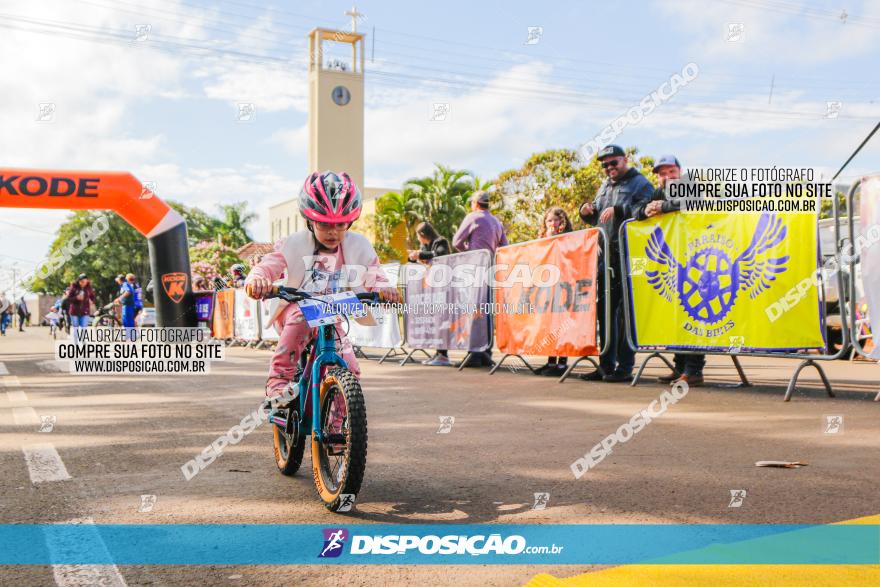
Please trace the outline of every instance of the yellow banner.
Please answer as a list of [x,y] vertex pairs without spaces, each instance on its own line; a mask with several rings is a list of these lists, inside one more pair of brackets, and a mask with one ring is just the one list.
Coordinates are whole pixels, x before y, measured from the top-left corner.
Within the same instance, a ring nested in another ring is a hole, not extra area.
[[658,346],[728,351],[749,350],[791,350],[824,347],[817,279],[818,250],[816,217],[811,214],[678,214],[665,214],[640,222],[631,221],[626,224],[626,251],[633,305],[636,344],[640,347]]

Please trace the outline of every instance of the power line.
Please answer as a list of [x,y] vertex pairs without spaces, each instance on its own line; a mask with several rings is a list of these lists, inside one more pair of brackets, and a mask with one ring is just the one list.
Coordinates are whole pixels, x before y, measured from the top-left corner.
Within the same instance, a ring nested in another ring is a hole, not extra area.
[[6,224],[14,227],[35,232],[53,236],[55,235],[55,233],[41,230],[33,228],[23,225],[16,224],[5,220],[0,220],[0,223]]
[[[265,35],[243,31],[241,23],[226,21],[206,14],[198,15],[187,14],[165,9],[143,6],[121,0],[117,0],[108,5],[94,0],[78,0],[79,2],[92,5],[103,9],[135,15],[147,19],[157,19],[161,21],[170,22],[184,26],[196,24],[203,29],[222,32],[237,38],[248,37],[263,43],[267,41]],[[307,31],[307,27],[296,26],[295,28]],[[134,10],[118,6],[128,6],[139,9]],[[298,46],[304,46],[304,41]],[[267,31],[271,31],[267,26]]]
[[[403,80],[408,79],[438,84],[448,88],[464,90],[479,89],[496,95],[526,97],[542,100],[552,99],[556,102],[594,105],[605,103],[611,108],[629,108],[631,104],[612,101],[589,94],[551,89],[534,89],[488,84],[482,79],[475,81],[412,75],[377,71],[373,71],[369,75]],[[129,46],[133,44],[127,35],[72,25],[59,25],[27,19],[19,19],[50,29],[44,30],[22,27],[0,22],[0,26],[33,33],[59,35],[79,40]],[[174,41],[164,41],[161,36],[145,47],[164,50],[172,54],[179,54],[174,50],[194,51],[211,53],[217,56],[225,56],[245,62],[282,67],[289,67],[296,64],[271,56],[219,49]],[[739,112],[772,116],[781,119],[811,119],[819,116],[810,112],[786,111],[771,111],[725,105],[714,105],[703,103],[685,103],[677,107],[695,107],[721,110],[715,117],[729,115]],[[861,117],[846,115],[837,119],[875,119],[872,117]],[[395,87],[412,87],[402,83]],[[636,102],[641,96],[637,96],[632,99]],[[59,28],[67,31],[50,30]]]
[[[594,95],[540,86],[536,90],[533,78],[528,78],[531,88],[511,87],[494,83],[489,85],[482,77],[473,82],[475,75],[433,69],[459,78],[419,76],[393,72],[371,71],[372,76],[384,76],[388,79],[409,79],[443,85],[448,88],[471,89],[477,88],[507,96],[530,96],[541,99],[567,100],[571,103],[581,104],[588,99],[593,106],[598,102],[604,102],[614,108],[626,107],[620,103],[598,98]],[[138,45],[165,50],[173,54],[177,50],[218,55],[253,63],[271,64],[286,67],[298,64],[271,55],[248,53],[189,43],[189,39],[157,35],[149,45]],[[6,18],[46,28],[66,31],[68,37],[84,40],[110,42],[115,41],[122,42],[128,46],[133,44],[127,33],[72,24],[60,24],[56,21],[49,21],[4,14]],[[715,106],[710,104],[690,102],[680,106],[721,109],[723,113],[738,112],[773,116],[779,118],[813,118],[818,116],[811,112],[764,110],[729,105]],[[49,34],[44,30],[23,28],[1,23],[0,26],[44,34]],[[626,88],[622,85],[610,86],[603,84],[601,90]],[[843,116],[847,119],[875,119],[871,117]],[[630,98],[637,101],[646,94],[641,93]],[[643,86],[639,86],[637,90],[644,92]],[[687,92],[695,96],[699,92]]]
[[35,264],[38,262],[30,259],[26,259],[19,257],[11,255],[0,253],[0,256],[9,258],[14,259],[18,261],[23,261],[29,263]]
[[147,41],[136,41],[127,32],[123,32],[71,24],[58,24],[54,22],[0,14],[0,18],[22,22],[26,25],[43,28],[31,28],[0,22],[0,27],[38,34],[57,36],[106,44],[121,45],[132,48],[153,48],[173,53],[173,49],[185,50],[191,55],[198,55],[202,53],[212,53],[218,56],[229,56],[245,62],[291,66],[297,63],[270,55],[256,54],[182,42],[175,39],[190,40],[153,34],[154,39]]
[[[443,43],[442,62],[449,63],[448,55],[459,55],[467,58],[469,63],[491,61],[512,65],[521,64],[523,57],[531,59],[551,59],[556,62],[560,61],[579,64],[586,64],[600,69],[585,69],[579,65],[577,72],[582,73],[593,73],[610,76],[617,80],[623,77],[644,78],[645,73],[624,73],[623,69],[641,70],[658,74],[669,75],[669,70],[650,66],[621,64],[617,62],[577,59],[566,56],[548,55],[535,52],[525,52],[433,37],[382,28],[376,29],[392,35],[415,38],[423,41]],[[763,81],[754,76],[743,76],[731,74],[721,74],[716,77],[730,79],[729,83],[741,87],[745,84],[753,85],[757,88],[765,87]],[[385,39],[382,45],[390,45],[437,55],[437,49]],[[472,51],[465,53],[450,51],[448,45],[456,45],[469,48],[479,48],[503,55],[503,59],[476,54]],[[866,84],[872,89],[877,86],[873,82],[853,80],[831,80],[827,78],[816,78],[824,89],[830,84],[834,84],[836,89],[847,83]],[[271,11],[283,14],[289,14],[312,21],[318,20],[303,14],[272,8]],[[226,0],[227,3],[266,11],[266,7],[243,2],[232,2]],[[243,18],[256,18],[250,14],[232,13],[225,11],[217,11],[222,14],[228,14]],[[285,26],[301,31],[311,30],[298,23]],[[232,23],[213,19],[230,27],[241,27],[240,23]],[[290,31],[282,29],[278,32],[287,36]],[[396,52],[392,54],[411,56],[411,51],[405,54]],[[181,3],[182,5],[196,9],[193,5]],[[169,10],[162,11],[169,14],[178,14]],[[79,0],[85,2],[94,3],[94,0]],[[138,6],[127,2],[121,2],[131,6]],[[790,75],[788,79],[801,79]],[[425,58],[419,57],[420,62],[424,62]],[[320,22],[330,22],[325,19]],[[792,90],[802,90],[798,87]],[[555,68],[559,70],[558,63]]]
[[[644,88],[642,80],[646,74],[631,75],[620,71],[620,64],[613,64],[615,68],[613,72],[582,70],[578,73],[587,72],[610,76],[610,81],[596,80],[597,84],[601,84],[602,89],[616,88],[621,87],[626,88],[627,84],[622,81],[626,78],[635,78],[638,85],[629,84],[627,87],[640,89]],[[763,83],[754,78],[749,78],[749,83],[715,81],[704,74],[703,79],[703,85],[712,84],[716,86],[733,85],[739,90],[750,84],[754,84],[756,88],[763,87]],[[178,23],[178,19],[197,18],[190,14],[183,14],[169,10],[138,7],[142,10],[157,10],[176,18],[158,17],[161,19]],[[466,54],[451,52],[444,46],[442,65],[449,65],[449,54],[462,55],[471,61],[465,66],[472,70],[481,68],[474,65],[473,60],[475,56],[471,53]],[[229,27],[235,27],[235,32],[227,29],[217,29],[230,34],[245,35],[240,29],[240,23],[228,23],[216,17],[212,18],[201,17],[210,21],[218,22]],[[382,43],[396,45],[411,49],[405,56],[410,58],[412,50],[424,52],[428,51],[432,56],[436,51],[426,48],[387,40]],[[90,0],[81,0],[82,2],[113,10],[118,10],[141,16],[145,16],[141,12],[130,10],[116,6],[109,6]],[[554,72],[551,76],[555,79],[569,79],[581,81],[584,76],[566,76],[558,73],[559,67],[554,65]],[[518,64],[507,59],[500,59],[492,57],[478,56],[479,61],[491,60],[510,66]],[[187,49],[195,49],[205,52],[209,51],[214,53],[228,55],[220,51],[215,47],[207,47],[200,45],[195,48],[188,44]],[[705,91],[698,88],[692,88],[688,91],[690,96],[702,95],[709,96],[716,96],[710,91]],[[425,70],[424,61],[435,61],[430,57],[420,57],[420,63],[416,65],[398,62],[402,67],[415,66]],[[835,83],[835,88],[839,95],[845,84],[839,82],[833,82],[829,80],[822,80],[822,88],[826,87],[830,83]],[[507,54],[511,53],[500,49],[466,43],[450,43],[467,46],[483,47],[492,51]],[[221,14],[229,14],[236,17],[249,18],[255,18],[250,15],[225,11],[215,11]],[[431,37],[388,31],[395,34],[431,40]],[[861,98],[847,94],[839,96],[850,101],[855,101]],[[241,59],[252,62],[260,58],[250,54]],[[233,4],[255,8],[260,8],[251,4],[237,2]],[[516,53],[526,57],[534,58],[539,56],[535,54]],[[302,31],[309,30],[299,24],[291,26]],[[273,10],[278,12],[293,14],[299,17],[307,17],[305,15],[283,11]],[[116,4],[123,4],[136,7],[138,6],[121,0]],[[433,39],[449,45],[450,41],[441,39]],[[801,87],[791,88],[791,91],[804,91]],[[723,75],[715,77],[734,79],[734,76],[727,76]],[[495,71],[482,73],[487,76],[493,75]],[[279,31],[281,35],[290,36],[286,31]],[[273,56],[264,56],[263,58],[278,60]],[[563,57],[562,61],[578,61]],[[848,81],[847,83],[870,83],[868,82]],[[446,69],[440,70],[434,67],[434,71],[441,71],[445,73]],[[284,43],[279,42],[275,44],[287,47]],[[876,86],[869,86],[862,89],[872,89]],[[384,52],[399,55],[403,54],[386,51]],[[261,43],[266,40],[262,37],[259,37]],[[669,71],[664,71],[664,75],[669,75]],[[187,7],[196,8],[189,5],[182,4]],[[208,29],[212,27],[201,25]],[[246,36],[254,37],[255,35],[251,34]],[[657,73],[662,70],[654,69]],[[654,68],[641,68],[650,70]],[[455,65],[462,67],[459,63]],[[456,74],[460,72],[449,72]],[[287,61],[282,63],[292,63]]]
[[873,129],[856,149],[832,178],[831,181],[834,181],[855,157],[868,142],[879,129],[880,131],[880,123],[879,121]]
[[850,15],[844,11],[838,12],[831,10],[793,4],[785,2],[778,2],[755,0],[718,0],[724,3],[759,9],[796,16],[803,16],[818,19],[839,21],[842,25],[851,23],[855,25],[873,28],[880,28],[880,19],[872,17]]

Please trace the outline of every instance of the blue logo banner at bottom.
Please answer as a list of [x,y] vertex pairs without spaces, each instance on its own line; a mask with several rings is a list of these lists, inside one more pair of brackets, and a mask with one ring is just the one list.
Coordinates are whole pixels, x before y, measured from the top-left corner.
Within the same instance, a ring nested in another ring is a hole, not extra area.
[[767,564],[880,564],[880,526],[874,525],[394,525],[139,525],[25,524],[0,525],[0,564],[128,564],[151,565],[247,564]]

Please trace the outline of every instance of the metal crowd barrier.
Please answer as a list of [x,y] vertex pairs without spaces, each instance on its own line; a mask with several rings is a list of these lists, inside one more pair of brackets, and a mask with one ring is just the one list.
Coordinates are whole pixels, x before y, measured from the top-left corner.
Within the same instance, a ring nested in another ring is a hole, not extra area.
[[[417,362],[412,357],[417,352],[423,353],[426,357],[431,358],[430,354],[425,348],[419,347],[415,347],[410,344],[406,318],[402,320],[403,325],[402,336],[403,342],[400,348],[404,351],[405,356],[398,364],[403,366],[410,362]],[[490,352],[494,344],[494,330],[492,326],[492,322],[491,315],[488,316],[489,323],[487,327],[488,341],[486,351],[474,351],[468,350],[464,358],[457,366],[457,370],[461,371],[475,352]],[[404,279],[400,288],[403,294],[403,300],[406,302],[407,284]],[[489,282],[488,286],[488,301],[491,302],[494,298],[494,290]],[[466,251],[443,256],[446,257],[452,257],[462,254],[469,253],[472,251]],[[489,269],[494,265],[494,254],[489,257]],[[405,346],[411,347],[411,351],[406,351]]]
[[[844,322],[844,328],[850,330],[851,343],[855,352],[864,357],[873,360],[862,345],[860,338],[860,330],[857,318],[857,303],[856,264],[861,261],[861,253],[856,244],[856,236],[854,198],[862,183],[862,178],[858,178],[853,184],[847,194],[845,202],[846,204],[848,232],[847,239],[849,245],[853,247],[848,263],[850,287],[848,301],[850,319],[848,324]],[[879,390],[873,401],[880,401],[880,392]]]
[[[633,324],[630,316],[633,309],[628,283],[628,271],[626,259],[621,250],[620,263],[625,309],[625,326],[627,343],[635,353],[649,353],[640,366],[631,386],[637,385],[648,362],[653,358],[661,358],[671,370],[674,366],[660,352],[668,352],[693,355],[713,355],[730,356],[741,380],[740,386],[751,386],[738,359],[743,356],[800,359],[801,361],[790,378],[783,401],[790,401],[800,374],[807,367],[812,366],[818,371],[828,397],[835,397],[830,383],[819,361],[837,360],[845,356],[850,336],[850,330],[847,326],[847,304],[841,303],[842,342],[840,350],[835,353],[829,353],[829,340],[824,335],[825,343],[824,352],[819,354],[803,353],[756,351],[725,352],[708,350],[688,350],[670,349],[666,347],[637,348],[632,337]],[[839,258],[841,241],[840,236],[840,211],[836,196],[832,199],[835,239],[835,253]],[[836,272],[838,287],[841,297],[846,294],[849,283],[845,282],[841,271]],[[824,292],[824,275],[821,270],[817,270],[820,282],[820,301],[824,312],[825,297]],[[625,224],[620,227],[619,238],[623,237]],[[827,316],[821,325],[826,329]]]
[[[611,274],[610,251],[607,235],[604,229],[596,226],[602,241],[602,251],[605,261],[603,274],[605,300],[610,299],[610,278]],[[585,360],[591,363],[595,368],[601,372],[601,368],[597,360],[590,356],[581,356],[568,365],[566,369],[556,382],[561,383],[565,381],[580,362]],[[605,303],[605,332],[601,334],[602,345],[599,356],[606,352],[610,343],[610,315],[611,311],[610,304]],[[517,357],[533,374],[537,372],[520,354],[503,354],[503,356],[490,371],[490,376],[494,373],[509,356]],[[597,333],[601,330],[597,313]],[[493,265],[495,260],[493,257]],[[594,302],[598,301],[598,297]]]

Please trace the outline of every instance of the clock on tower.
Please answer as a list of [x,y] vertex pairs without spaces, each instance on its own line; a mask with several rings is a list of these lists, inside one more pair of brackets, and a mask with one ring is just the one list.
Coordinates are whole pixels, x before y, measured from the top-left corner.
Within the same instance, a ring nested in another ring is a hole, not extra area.
[[362,190],[364,189],[364,35],[354,31],[348,32],[316,28],[309,33],[309,172],[330,170],[347,172]]

